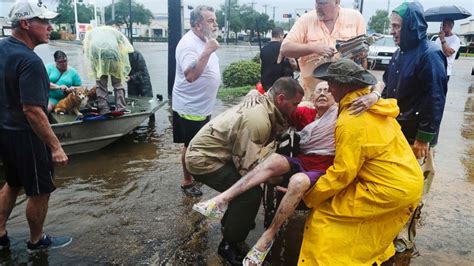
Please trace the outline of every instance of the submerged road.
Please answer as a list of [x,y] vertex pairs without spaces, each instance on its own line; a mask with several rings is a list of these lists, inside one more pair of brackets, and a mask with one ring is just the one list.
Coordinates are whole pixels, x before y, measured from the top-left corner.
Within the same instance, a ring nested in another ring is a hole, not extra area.
[[[72,156],[69,165],[57,168],[55,181],[58,188],[52,195],[44,232],[55,235],[67,234],[73,236],[73,243],[66,248],[30,255],[26,251],[25,241],[29,234],[24,214],[26,197],[21,195],[7,225],[13,246],[8,250],[0,251],[0,264],[31,264],[36,265],[59,264],[149,264],[172,265],[221,265],[225,263],[216,252],[221,237],[219,223],[206,220],[191,210],[191,205],[201,200],[184,196],[178,187],[181,177],[180,146],[172,143],[169,109],[165,108],[157,112],[155,125],[144,125],[132,133],[100,151]],[[411,265],[474,265],[473,245],[474,241],[474,158],[474,88],[470,88],[472,81],[470,74],[474,60],[462,58],[455,62],[454,74],[451,78],[436,156],[437,173],[424,209],[424,218],[418,232],[417,246],[421,256],[411,260]],[[275,243],[270,259],[271,265],[294,265],[297,259],[305,213],[297,213],[287,224]],[[145,55],[155,92],[166,96],[167,57],[166,44],[137,43],[136,47]],[[82,56],[81,47],[62,43],[39,46],[37,52],[45,62],[51,62],[54,50],[63,49],[69,56],[70,64],[82,73],[85,85],[92,85],[93,81],[87,77]],[[232,61],[252,58],[256,53],[256,47],[221,47],[218,53],[223,68]],[[263,230],[263,211],[259,211],[257,226],[246,240],[251,247]],[[232,101],[219,100],[213,114],[219,113],[236,103]],[[212,197],[216,193],[203,185],[204,199]],[[373,71],[379,77],[383,71]],[[404,260],[400,265],[410,263]]]

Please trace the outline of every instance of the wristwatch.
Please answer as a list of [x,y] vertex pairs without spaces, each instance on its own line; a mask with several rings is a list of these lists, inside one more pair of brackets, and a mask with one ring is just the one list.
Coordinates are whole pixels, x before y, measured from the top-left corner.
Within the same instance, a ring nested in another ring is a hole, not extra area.
[[378,101],[381,97],[381,93],[377,91],[373,90],[372,93],[373,93],[379,98],[377,99]]

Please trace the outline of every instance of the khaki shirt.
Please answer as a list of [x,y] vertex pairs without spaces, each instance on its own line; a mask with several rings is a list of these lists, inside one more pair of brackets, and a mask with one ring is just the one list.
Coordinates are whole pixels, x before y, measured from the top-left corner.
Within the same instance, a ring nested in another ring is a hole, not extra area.
[[[282,45],[288,42],[291,42],[303,44],[324,44],[335,48],[336,40],[347,40],[356,36],[366,33],[365,23],[362,15],[357,11],[351,9],[341,8],[339,10],[339,15],[337,19],[332,32],[329,31],[324,22],[317,19],[317,14],[315,10],[313,10],[302,16],[296,22],[284,40]],[[300,57],[299,63],[303,80],[303,85],[305,92],[312,92],[318,81],[312,77],[312,73],[316,66],[320,56],[315,54]]]
[[266,93],[264,102],[251,108],[246,108],[239,105],[234,107],[219,115],[204,126],[191,141],[187,150],[185,160],[188,171],[192,174],[198,175],[207,174],[217,170],[223,166],[228,162],[233,162],[240,174],[244,175],[255,166],[259,161],[267,156],[274,151],[275,145],[275,137],[282,134],[288,127],[287,120],[274,104],[271,96]]

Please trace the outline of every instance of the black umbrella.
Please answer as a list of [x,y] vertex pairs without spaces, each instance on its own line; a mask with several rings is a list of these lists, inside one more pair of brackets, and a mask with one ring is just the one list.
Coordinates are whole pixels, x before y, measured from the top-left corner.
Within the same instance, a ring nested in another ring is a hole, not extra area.
[[451,5],[453,6],[443,6],[431,8],[426,10],[424,14],[425,16],[426,21],[433,22],[441,22],[445,19],[449,19],[456,20],[463,19],[471,16],[471,13],[464,8],[462,7]]

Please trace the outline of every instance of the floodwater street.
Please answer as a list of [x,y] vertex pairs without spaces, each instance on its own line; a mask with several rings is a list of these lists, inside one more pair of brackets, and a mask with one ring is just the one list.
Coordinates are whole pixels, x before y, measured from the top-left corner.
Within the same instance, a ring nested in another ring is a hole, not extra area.
[[[173,143],[169,108],[163,108],[156,113],[156,124],[150,125],[144,124],[134,132],[99,151],[71,156],[68,166],[56,167],[55,182],[58,188],[51,196],[50,207],[45,226],[45,232],[53,235],[70,235],[74,238],[72,244],[64,248],[31,255],[27,253],[25,241],[30,236],[24,214],[26,199],[23,193],[19,198],[7,226],[12,245],[9,250],[0,251],[0,264],[31,264],[35,265],[60,264],[149,264],[172,265],[224,265],[224,261],[217,253],[217,247],[221,238],[220,223],[206,220],[190,208],[194,203],[214,196],[216,192],[203,185],[204,194],[201,199],[186,197],[179,188],[182,173],[180,161],[180,146]],[[462,57],[454,63],[454,73],[450,80],[446,104],[436,156],[437,173],[423,210],[424,218],[418,231],[417,246],[421,255],[411,260],[411,265],[473,265],[474,221],[474,134],[474,86],[471,73],[474,60]],[[296,265],[305,213],[299,211],[284,227],[275,244],[269,262],[273,265]],[[154,94],[160,93],[167,99],[167,44],[136,43],[136,48],[144,54],[152,80]],[[52,54],[59,49],[63,50],[69,55],[69,64],[79,70],[86,86],[91,86],[93,81],[86,73],[81,46],[54,42],[40,47],[36,50],[45,63],[53,61]],[[223,45],[218,51],[222,68],[234,61],[251,58],[257,54],[257,47]],[[246,240],[251,247],[263,230],[263,209],[257,217],[256,227]],[[214,111],[214,116],[236,103],[237,100],[219,100]],[[374,71],[380,79],[383,71]]]

